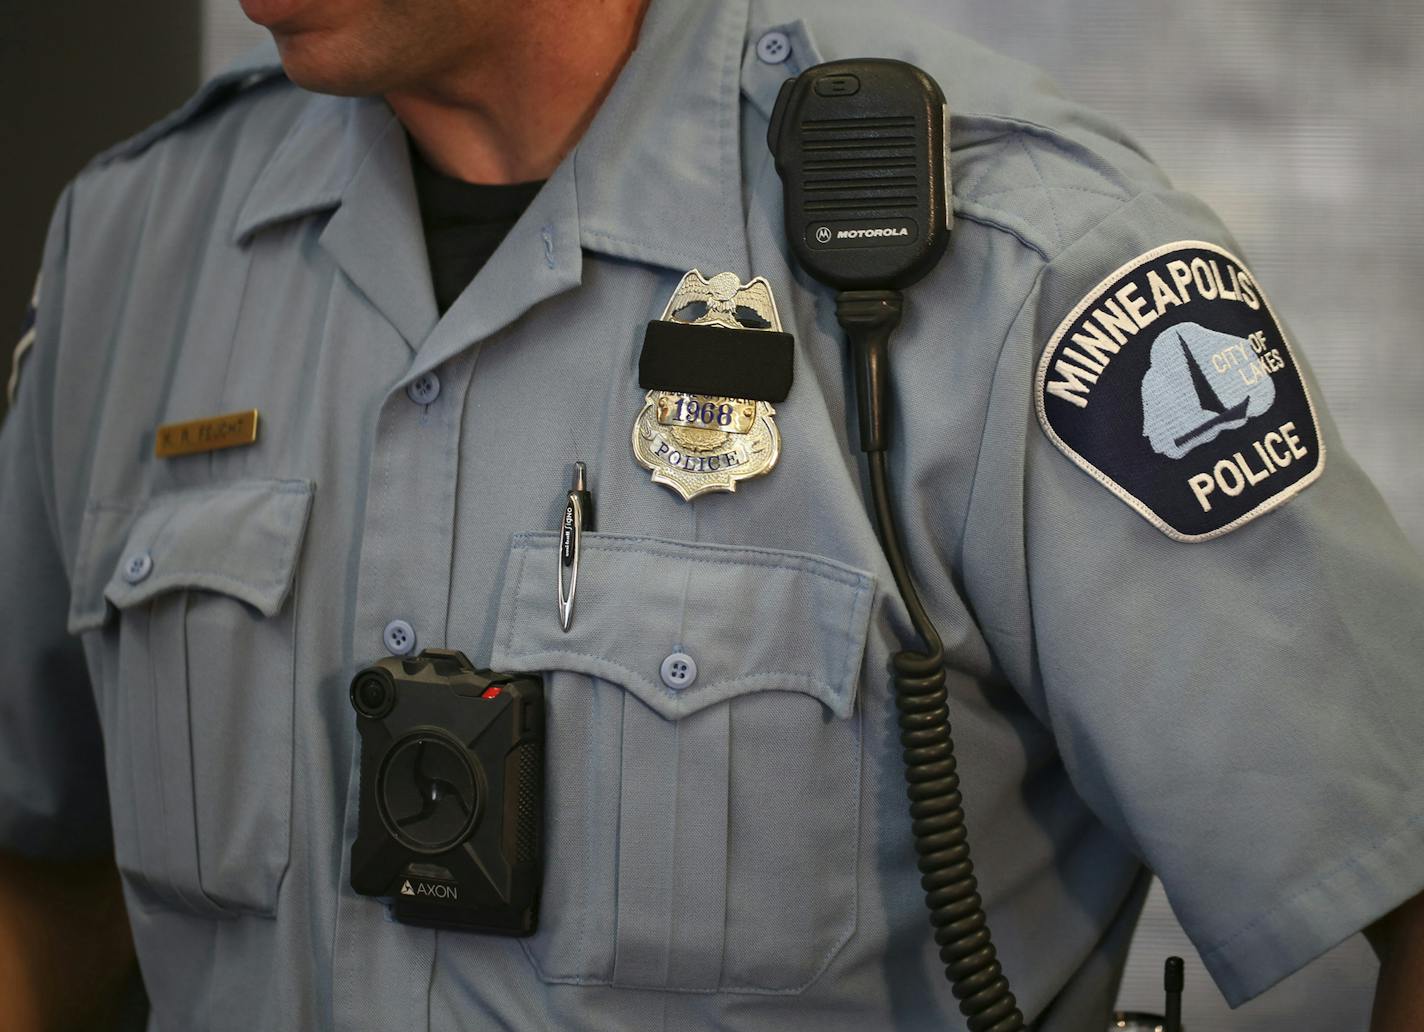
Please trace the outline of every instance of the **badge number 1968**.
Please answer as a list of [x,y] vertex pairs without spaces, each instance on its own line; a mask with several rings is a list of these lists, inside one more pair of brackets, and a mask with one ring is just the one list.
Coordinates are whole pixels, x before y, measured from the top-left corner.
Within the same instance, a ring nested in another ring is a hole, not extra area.
[[637,460],[652,471],[652,479],[677,491],[686,500],[710,491],[735,491],[738,481],[769,473],[780,454],[780,434],[773,420],[774,410],[770,403],[694,395],[670,395],[665,392],[648,391],[645,407],[635,426],[633,445]]

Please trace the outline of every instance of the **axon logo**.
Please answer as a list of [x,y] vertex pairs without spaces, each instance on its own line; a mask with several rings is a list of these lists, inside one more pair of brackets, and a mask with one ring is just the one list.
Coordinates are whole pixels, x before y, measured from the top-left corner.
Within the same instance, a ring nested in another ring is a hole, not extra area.
[[418,882],[414,884],[408,879],[403,884],[400,891],[402,895],[433,898],[454,901],[458,900],[458,887],[439,883]]

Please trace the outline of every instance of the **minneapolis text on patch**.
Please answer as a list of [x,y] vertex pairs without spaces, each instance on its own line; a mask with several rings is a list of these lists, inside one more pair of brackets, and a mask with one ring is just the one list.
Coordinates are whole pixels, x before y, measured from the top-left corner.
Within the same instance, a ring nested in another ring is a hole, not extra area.
[[1046,384],[1046,392],[1080,408],[1087,408],[1091,389],[1105,371],[1113,356],[1173,307],[1185,305],[1196,298],[1242,303],[1254,312],[1262,306],[1252,275],[1228,261],[1198,257],[1189,260],[1174,259],[1165,264],[1165,276],[1152,268],[1119,288],[1077,323],[1079,329],[1071,335],[1071,345],[1060,346],[1052,369],[1058,378]]

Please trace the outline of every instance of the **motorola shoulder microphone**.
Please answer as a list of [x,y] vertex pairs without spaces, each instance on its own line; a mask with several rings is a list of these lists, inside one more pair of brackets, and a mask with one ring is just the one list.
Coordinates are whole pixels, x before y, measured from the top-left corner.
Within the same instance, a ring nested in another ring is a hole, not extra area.
[[1025,1023],[993,947],[969,854],[950,730],[943,644],[915,589],[896,528],[887,464],[890,337],[901,319],[901,289],[922,278],[944,254],[949,241],[951,213],[947,105],[939,87],[923,70],[896,60],[856,59],[814,66],[782,85],[767,135],[783,185],[786,235],[796,260],[813,278],[838,289],[836,313],[853,351],[861,448],[865,451],[877,531],[892,574],[923,649],[904,649],[893,655],[894,691],[918,867],[941,961],[970,1028],[987,1032],[1018,1032]]
[[815,279],[843,290],[900,289],[918,280],[944,255],[951,229],[950,178],[947,157],[947,102],[937,83],[919,68],[896,60],[855,59],[818,65],[783,83],[770,120],[768,142],[784,186],[786,235],[798,261]]
[[785,232],[797,262],[813,277],[840,290],[836,313],[851,342],[856,380],[861,446],[866,453],[883,452],[888,446],[888,340],[900,319],[902,300],[898,291],[923,277],[942,258],[949,241],[951,217],[947,103],[938,85],[923,70],[903,62],[881,59],[855,59],[816,65],[782,85],[769,125],[768,142],[783,183]]

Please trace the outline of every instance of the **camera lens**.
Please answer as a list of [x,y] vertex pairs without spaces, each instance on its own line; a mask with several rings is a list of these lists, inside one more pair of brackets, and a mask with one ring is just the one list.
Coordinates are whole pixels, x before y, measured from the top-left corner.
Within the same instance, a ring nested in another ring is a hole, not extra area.
[[383,759],[377,783],[377,803],[389,831],[403,846],[427,855],[452,850],[469,836],[479,817],[479,789],[476,775],[461,745],[441,732],[423,731],[408,735],[393,746]]
[[374,719],[384,716],[394,705],[394,693],[388,681],[377,673],[369,672],[359,676],[353,686],[351,694],[354,707],[361,715]]

